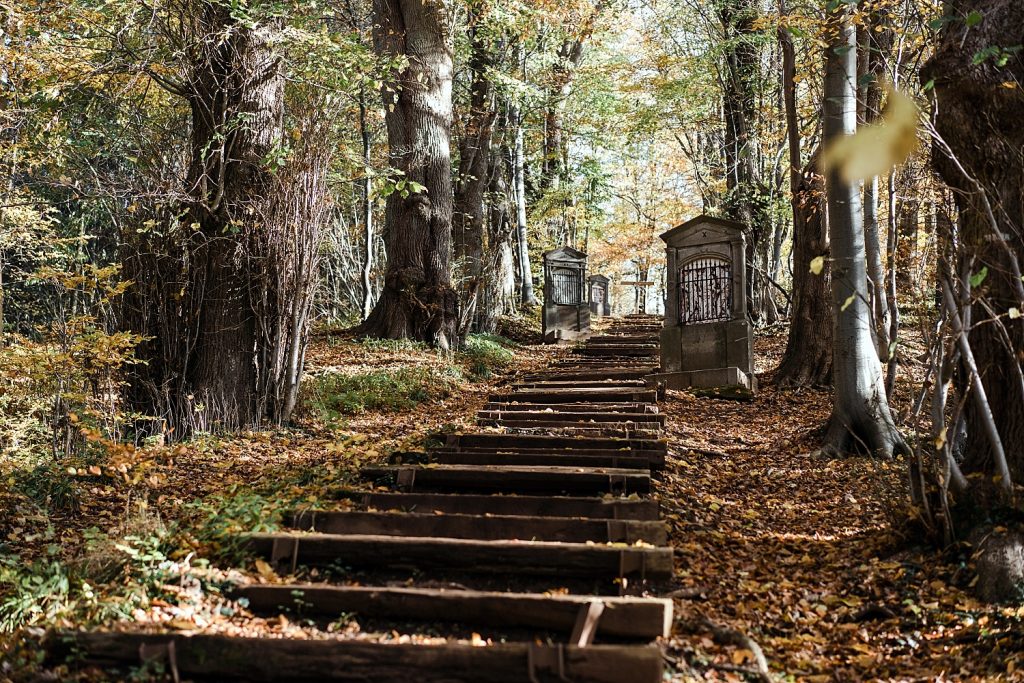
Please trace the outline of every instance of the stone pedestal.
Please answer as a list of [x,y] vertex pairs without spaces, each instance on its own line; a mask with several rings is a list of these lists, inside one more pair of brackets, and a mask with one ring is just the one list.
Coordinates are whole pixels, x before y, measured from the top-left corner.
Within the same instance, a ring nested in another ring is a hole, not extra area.
[[661,372],[655,378],[669,388],[709,390],[724,396],[749,394],[756,390],[756,379],[753,372],[752,327],[747,317],[745,248],[744,225],[735,222],[707,216],[699,216],[661,235],[667,246],[667,295],[665,321],[661,336]]
[[542,317],[542,331],[545,344],[584,339],[590,336],[590,309],[586,273],[587,255],[567,245],[547,252],[543,256],[544,280],[544,301]]

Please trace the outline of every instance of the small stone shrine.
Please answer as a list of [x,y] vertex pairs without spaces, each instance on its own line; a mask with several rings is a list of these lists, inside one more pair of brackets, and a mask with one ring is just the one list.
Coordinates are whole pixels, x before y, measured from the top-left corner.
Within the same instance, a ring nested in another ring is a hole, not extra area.
[[611,312],[610,297],[609,278],[603,275],[596,274],[589,276],[588,280],[590,285],[590,309],[591,313],[597,316],[609,316]]
[[667,297],[664,324],[661,334],[661,372],[655,377],[667,387],[675,389],[701,389],[713,394],[743,396],[756,391],[756,378],[753,371],[752,327],[747,315],[745,247],[744,225],[733,221],[701,215],[660,235],[667,246]]
[[567,245],[547,252],[543,256],[544,280],[544,299],[542,323],[543,338],[545,343],[583,339],[590,336],[590,309],[586,273],[587,255]]

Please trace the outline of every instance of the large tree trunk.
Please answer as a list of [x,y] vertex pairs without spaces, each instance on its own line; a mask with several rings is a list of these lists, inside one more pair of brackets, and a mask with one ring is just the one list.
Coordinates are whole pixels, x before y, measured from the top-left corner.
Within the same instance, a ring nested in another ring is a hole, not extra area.
[[[976,368],[968,366],[968,353],[961,353],[962,376],[959,391],[966,392],[972,376],[980,376],[980,385],[969,387],[973,397],[965,405],[968,439],[961,468],[971,486],[970,495],[961,497],[958,507],[964,521],[999,520],[998,508],[1012,496],[1012,485],[1024,482],[1024,397],[1020,379],[1021,355],[1024,350],[1024,321],[1007,316],[1007,311],[1021,308],[1023,296],[1019,260],[1024,249],[1024,128],[1020,124],[1024,95],[1019,85],[1024,79],[1024,60],[1020,53],[999,53],[981,61],[975,57],[994,47],[1018,45],[1024,32],[1024,7],[1016,0],[952,0],[946,9],[955,16],[979,15],[982,22],[969,28],[961,21],[946,24],[935,54],[922,71],[922,82],[934,79],[936,99],[936,128],[948,149],[939,143],[933,156],[938,172],[955,189],[962,233],[961,268],[973,275],[985,267],[989,273],[971,295],[974,303],[964,317],[970,321],[969,346]],[[1024,599],[1024,535],[1018,523],[1007,538],[997,533],[979,562],[979,592],[989,600]],[[1012,558],[1016,552],[1017,562],[1001,563],[998,558]],[[987,405],[978,398],[988,396]]]
[[455,191],[453,227],[455,257],[464,277],[461,302],[463,308],[472,305],[469,298],[480,296],[484,269],[485,194],[489,180],[492,130],[496,112],[488,70],[493,62],[488,45],[478,31],[474,29],[471,38],[471,51],[468,64],[471,75],[471,90],[469,110],[462,139],[459,144],[459,165]]
[[305,155],[301,144],[275,173],[267,162],[282,141],[285,81],[280,58],[272,47],[278,27],[272,22],[240,23],[224,5],[200,1],[195,7],[198,29],[179,92],[187,97],[191,111],[191,158],[187,179],[188,207],[180,231],[160,236],[123,236],[125,275],[139,284],[126,297],[126,324],[148,338],[138,353],[148,363],[137,368],[129,396],[141,410],[163,420],[173,436],[182,437],[196,431],[229,431],[259,427],[264,422],[280,424],[288,420],[296,400],[306,343],[325,190],[323,155]]
[[389,59],[406,58],[409,66],[393,75],[400,88],[397,94],[385,90],[386,119],[391,165],[404,173],[403,179],[424,186],[424,192],[395,191],[388,197],[385,218],[387,257],[383,291],[373,311],[358,331],[369,336],[416,339],[444,349],[457,345],[457,296],[451,284],[450,262],[451,258],[453,198],[450,162],[450,131],[452,116],[452,57],[450,9],[443,0],[374,0],[374,43],[378,54]]
[[[834,385],[834,405],[825,442],[825,451],[837,453],[847,453],[860,450],[886,457],[907,449],[895,426],[887,402],[879,360],[872,333],[870,302],[867,288],[866,255],[860,185],[843,179],[839,167],[826,168],[828,216],[833,263],[832,288],[835,319],[833,361]],[[824,100],[823,131],[825,146],[856,132],[856,91],[857,65],[856,36],[848,5],[841,3],[831,15],[834,35],[827,49]]]
[[[831,381],[833,326],[830,306],[830,269],[828,265],[829,248],[823,178],[817,168],[817,152],[802,173],[801,145],[796,97],[796,60],[792,38],[786,27],[780,27],[778,35],[783,54],[783,92],[786,116],[793,220],[793,287],[790,327],[786,350],[776,374],[776,381],[784,386],[826,385]],[[824,258],[823,270],[818,276],[810,272],[811,261],[817,257]],[[785,4],[780,2],[780,14],[786,15]]]

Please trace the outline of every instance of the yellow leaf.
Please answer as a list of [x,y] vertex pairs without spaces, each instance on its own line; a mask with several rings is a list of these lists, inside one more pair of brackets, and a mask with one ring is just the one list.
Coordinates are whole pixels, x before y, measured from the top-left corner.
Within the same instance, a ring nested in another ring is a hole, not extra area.
[[1021,317],[1021,314],[1019,309],[1015,307],[1008,308],[1008,315],[1010,319],[1017,319]]
[[838,168],[841,177],[848,183],[884,174],[894,166],[903,162],[912,154],[917,145],[918,108],[910,97],[886,85],[887,102],[878,123],[861,127],[854,135],[845,136],[832,142],[824,152],[823,159],[825,166]]
[[277,576],[270,564],[261,559],[256,559],[254,564],[259,575],[266,580],[276,580]]
[[810,265],[810,272],[815,275],[820,275],[824,268],[824,256],[817,256],[811,260]]
[[841,312],[846,310],[849,306],[853,304],[856,298],[855,294],[847,298],[840,308]]
[[936,449],[942,449],[946,443],[947,435],[947,428],[943,427],[934,441]]

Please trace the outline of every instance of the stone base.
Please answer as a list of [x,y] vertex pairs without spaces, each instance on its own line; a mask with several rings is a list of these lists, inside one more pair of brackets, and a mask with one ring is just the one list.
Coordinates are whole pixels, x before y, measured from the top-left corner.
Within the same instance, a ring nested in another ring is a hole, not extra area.
[[554,330],[548,332],[544,337],[544,343],[548,344],[571,343],[585,340],[590,338],[591,334],[590,330],[584,331]]
[[657,373],[646,377],[649,384],[659,384],[669,389],[688,390],[697,395],[733,399],[750,399],[757,390],[757,377],[736,367],[714,369]]

